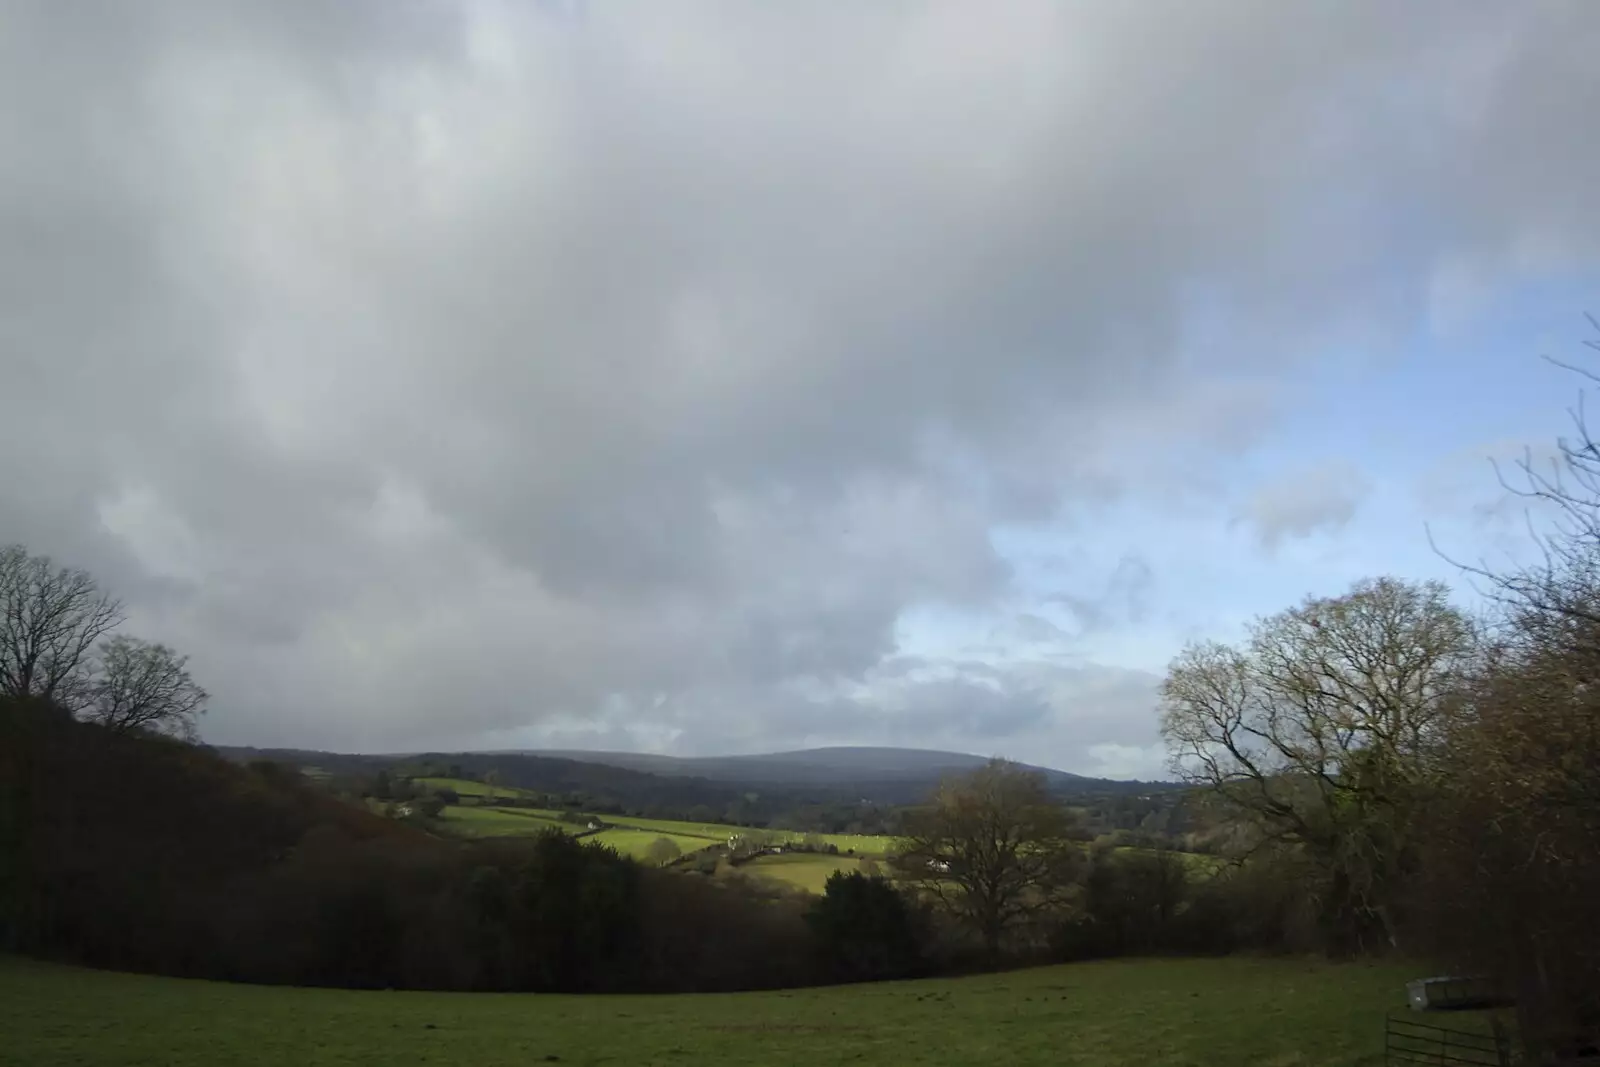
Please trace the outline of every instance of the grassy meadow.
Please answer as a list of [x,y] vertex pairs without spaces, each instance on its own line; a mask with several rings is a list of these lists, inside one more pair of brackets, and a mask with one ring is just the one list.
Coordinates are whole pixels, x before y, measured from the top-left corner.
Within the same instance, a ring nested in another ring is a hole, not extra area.
[[644,858],[653,844],[664,837],[678,846],[683,855],[709,846],[712,842],[702,838],[677,835],[660,831],[618,827],[586,835],[585,840],[599,843],[615,849],[618,853],[640,859]]
[[1403,965],[1341,964],[1280,959],[1126,960],[1077,964],[980,977],[766,993],[592,997],[553,995],[365,992],[237,985],[95,972],[0,956],[0,1063],[45,1067],[300,1065],[307,1067],[420,1064],[514,1067],[550,1063],[639,1067],[701,1063],[805,1067],[836,1063],[955,1067],[999,1064],[1062,1067],[1197,1067],[1222,1063],[1235,1067],[1375,1067],[1382,1062],[1383,1013],[1404,1005],[1403,983],[1419,972]]
[[823,893],[826,881],[836,870],[852,874],[860,869],[860,858],[843,855],[796,853],[760,856],[743,863],[737,868],[741,873],[780,882],[817,894]]

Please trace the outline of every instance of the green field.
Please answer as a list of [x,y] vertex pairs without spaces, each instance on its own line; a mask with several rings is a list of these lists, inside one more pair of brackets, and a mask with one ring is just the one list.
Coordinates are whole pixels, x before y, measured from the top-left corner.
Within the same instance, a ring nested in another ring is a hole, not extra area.
[[502,836],[533,835],[549,829],[566,830],[562,825],[530,813],[489,807],[450,805],[441,810],[439,818],[454,833],[470,836]]
[[814,836],[839,848],[841,852],[853,849],[856,855],[883,856],[892,846],[895,838],[879,835],[826,834],[808,835],[802,832],[777,830],[760,830],[725,824],[699,823],[670,820],[640,818],[620,816],[605,816],[607,821],[624,826],[658,830],[669,834],[704,837],[724,844],[732,835],[763,835],[779,843],[800,841],[808,836]]
[[860,860],[854,857],[824,854],[786,853],[777,855],[759,856],[742,864],[735,869],[743,873],[782,882],[821,895],[828,877],[836,871],[855,872],[860,869]]
[[732,834],[739,832],[740,828],[727,825],[662,819],[641,818],[619,815],[600,816],[606,822],[625,827],[653,831],[663,834],[704,839],[704,843],[726,843]]
[[524,1067],[545,1062],[622,1067],[695,1064],[806,1067],[837,1063],[951,1067],[1004,1064],[1061,1067],[1375,1067],[1382,1062],[1382,1015],[1404,1005],[1403,982],[1423,972],[1404,966],[1247,959],[1120,961],[1071,965],[982,977],[754,994],[622,997],[360,992],[243,986],[85,971],[0,957],[0,1064],[52,1067],[279,1065],[350,1067],[421,1063],[478,1067]]
[[[853,849],[855,856],[867,856],[882,857],[890,851],[894,844],[896,838],[881,835],[817,834],[824,842],[835,845],[842,853]],[[804,838],[806,834],[796,833],[786,836],[790,839],[797,840]]]
[[602,844],[614,849],[618,852],[641,860],[645,858],[650,847],[659,839],[666,838],[678,845],[681,853],[686,854],[708,847],[714,842],[701,838],[669,834],[658,831],[630,828],[614,828],[587,835],[583,840]]
[[[816,836],[840,848],[841,855],[791,855],[763,857],[741,868],[748,872],[820,893],[827,876],[835,870],[856,871],[860,856],[882,857],[894,843],[890,836],[825,834]],[[584,837],[609,846],[623,854],[643,858],[652,843],[663,836],[673,841],[684,855],[713,845],[726,843],[731,835],[754,831],[729,825],[623,816],[599,816],[610,828]],[[553,827],[571,833],[581,828],[557,821],[563,813],[555,810],[466,805],[446,807],[439,818],[452,832],[470,836],[532,835]],[[421,783],[484,787],[480,784],[448,779],[416,779]],[[779,843],[801,840],[805,834],[780,831],[768,835]],[[462,796],[471,795],[458,787]],[[852,848],[855,855],[844,854]]]
[[[438,777],[423,777],[410,780],[418,787],[437,790],[447,788],[452,790],[462,797],[482,798],[488,795],[489,787],[485,783],[473,780]],[[493,790],[495,796],[502,798],[518,797],[529,795],[528,791],[498,784]]]
[[[730,825],[622,816],[598,816],[611,828],[584,837],[614,847],[619,853],[643,859],[652,843],[662,836],[674,841],[684,855],[726,841],[734,834],[760,834],[777,843],[797,842],[809,835],[796,832],[755,830]],[[769,879],[820,894],[829,875],[836,871],[855,872],[863,856],[881,860],[892,850],[895,838],[880,835],[810,834],[841,849],[839,855],[795,853],[759,857],[740,866],[742,873]],[[532,835],[551,828],[580,833],[582,828],[557,821],[563,812],[543,809],[470,806],[447,806],[440,818],[453,832],[471,836]],[[1194,874],[1212,874],[1222,861],[1210,856],[1179,854]],[[416,779],[420,782],[483,788],[482,783],[444,779]],[[1123,846],[1116,851],[1131,853],[1144,850]],[[456,790],[464,796],[471,795],[464,789]]]
[[[473,806],[448,806],[440,814],[440,820],[452,833],[473,837],[496,836],[529,836],[551,829],[571,833],[581,829],[570,824],[559,823],[546,816],[556,814],[536,812],[532,810]],[[662,836],[672,840],[685,855],[713,844],[709,839],[666,833],[661,831],[619,827],[582,835],[584,840],[605,845],[624,855],[644,860],[651,845]]]

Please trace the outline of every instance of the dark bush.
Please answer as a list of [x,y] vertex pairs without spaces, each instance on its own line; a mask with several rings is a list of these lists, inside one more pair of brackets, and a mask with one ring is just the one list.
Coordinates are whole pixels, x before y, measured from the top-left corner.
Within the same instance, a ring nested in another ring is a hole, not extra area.
[[805,915],[824,969],[839,981],[860,981],[906,977],[922,971],[924,932],[918,928],[914,911],[903,894],[884,878],[835,871],[826,881],[824,894],[810,905]]

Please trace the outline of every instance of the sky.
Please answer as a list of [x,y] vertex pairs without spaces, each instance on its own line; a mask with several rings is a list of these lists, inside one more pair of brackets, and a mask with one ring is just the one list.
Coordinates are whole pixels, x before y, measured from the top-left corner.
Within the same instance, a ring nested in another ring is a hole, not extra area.
[[1384,573],[1470,587],[1429,540],[1459,559],[1513,560],[1527,547],[1520,504],[1500,487],[1489,460],[1549,456],[1584,381],[1540,357],[1583,363],[1600,303],[1599,7],[1589,0],[1012,2],[881,4],[152,0],[138,4],[0,0],[0,539],[90,571],[128,605],[127,631],[176,646],[213,697],[201,730],[208,742],[365,751],[563,747],[719,755],[847,743],[949,748],[1118,778],[1163,775],[1156,695],[1166,665],[1187,640],[1238,640],[1249,620]]

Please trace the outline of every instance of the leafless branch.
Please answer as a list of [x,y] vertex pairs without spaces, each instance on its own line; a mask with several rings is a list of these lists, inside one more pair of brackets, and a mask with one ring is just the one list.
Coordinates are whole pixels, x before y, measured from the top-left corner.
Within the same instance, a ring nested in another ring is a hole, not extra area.
[[116,732],[158,732],[189,739],[195,737],[195,719],[204,712],[208,693],[193,681],[184,658],[163,645],[120,636],[106,642],[101,653],[101,672],[90,688],[89,702],[82,717]]
[[48,556],[32,556],[19,544],[0,549],[0,695],[36,697],[59,704],[70,711],[80,710],[87,695],[87,672],[91,650],[100,639],[125,619],[120,602],[99,590],[93,579],[84,571],[55,566]]

